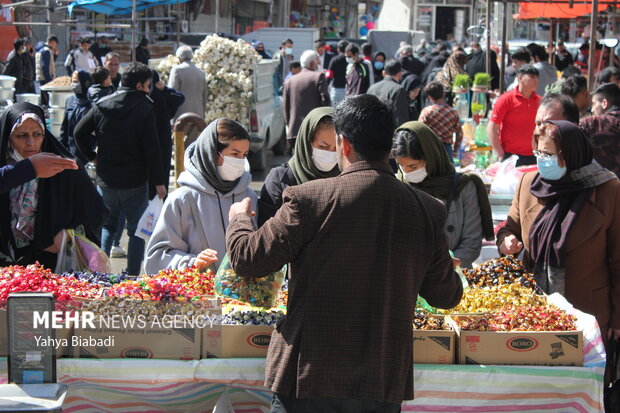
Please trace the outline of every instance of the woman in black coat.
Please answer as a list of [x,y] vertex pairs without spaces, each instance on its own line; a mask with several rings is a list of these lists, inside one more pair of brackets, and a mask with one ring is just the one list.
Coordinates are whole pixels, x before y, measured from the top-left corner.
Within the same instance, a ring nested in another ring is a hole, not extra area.
[[[37,262],[49,268],[54,268],[62,239],[63,231],[83,226],[87,237],[98,244],[102,225],[108,211],[87,174],[82,164],[78,162],[78,170],[66,170],[51,178],[41,179],[36,178],[0,195],[0,265],[18,264],[27,265]],[[73,157],[45,127],[43,111],[40,107],[29,103],[18,103],[11,106],[4,112],[0,121],[0,167],[18,162],[37,153],[46,152],[69,158]]]
[[[153,70],[153,77],[151,82],[152,88],[150,93],[150,97],[153,101],[153,106],[156,122],[156,127],[158,135],[162,157],[164,176],[165,181],[164,184],[167,189],[169,184],[172,149],[172,131],[170,122],[179,107],[184,103],[185,99],[183,94],[173,89],[169,88],[161,81],[157,72]],[[149,182],[149,199],[152,199],[156,194],[155,185]]]

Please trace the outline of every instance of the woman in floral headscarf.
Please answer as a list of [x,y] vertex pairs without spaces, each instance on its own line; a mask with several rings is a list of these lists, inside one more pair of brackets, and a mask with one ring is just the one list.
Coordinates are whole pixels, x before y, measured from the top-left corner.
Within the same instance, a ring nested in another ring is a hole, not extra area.
[[444,90],[446,94],[446,100],[451,102],[451,92],[453,83],[457,75],[462,74],[467,74],[464,69],[464,67],[467,61],[467,57],[465,53],[460,51],[457,51],[448,58],[442,70],[437,75],[435,80],[439,81],[444,86]]
[[[99,235],[107,210],[82,165],[78,163],[79,168],[75,170],[66,170],[53,177],[45,179],[36,178],[10,190],[8,193],[0,194],[0,265],[14,264],[27,265],[37,261],[48,268],[55,268],[57,256],[65,229],[72,229],[83,225],[87,237],[95,243],[99,243]],[[3,114],[0,124],[0,167],[8,164],[12,164],[41,152],[51,153],[67,158],[73,157],[45,127],[43,110],[39,107],[28,103],[18,103],[9,107]]]

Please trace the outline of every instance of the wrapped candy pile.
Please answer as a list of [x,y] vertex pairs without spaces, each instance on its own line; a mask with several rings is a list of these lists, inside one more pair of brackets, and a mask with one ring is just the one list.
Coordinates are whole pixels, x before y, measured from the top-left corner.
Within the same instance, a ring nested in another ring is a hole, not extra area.
[[505,284],[488,287],[478,288],[470,288],[465,290],[461,301],[457,306],[449,310],[442,310],[444,314],[465,313],[487,313],[495,311],[503,307],[511,305],[516,306],[528,306],[547,305],[546,296],[536,294],[530,288],[524,287],[519,284]]
[[61,276],[66,277],[73,277],[85,282],[92,284],[98,285],[105,288],[113,285],[130,279],[130,278],[126,273],[120,274],[104,273],[98,272],[76,271],[61,274]]
[[225,313],[222,319],[222,325],[259,325],[268,326],[277,325],[275,324],[286,315],[283,310],[270,310],[268,311],[260,309],[244,308],[237,308]]
[[236,274],[231,265],[227,255],[225,255],[221,263],[215,278],[214,285],[215,291],[218,295],[250,305],[254,307],[269,309],[275,306],[283,284],[287,268],[286,265],[279,271],[267,275],[259,278],[246,278]]
[[444,317],[434,317],[430,316],[425,313],[420,311],[416,311],[414,317],[414,329],[421,330],[448,330],[449,326],[444,322]]
[[91,311],[98,315],[125,315],[144,316],[148,318],[156,316],[161,317],[169,315],[180,315],[189,316],[207,313],[211,310],[205,301],[200,300],[186,301],[149,301],[126,299],[126,297],[115,297],[87,302],[82,305],[82,310]]
[[64,301],[79,298],[95,298],[99,296],[101,292],[101,286],[84,281],[71,276],[61,276],[57,275],[37,264],[33,264],[26,267],[18,266],[18,265],[0,268],[0,301],[6,301],[10,293],[17,292],[52,292],[56,301]]
[[486,316],[476,317],[460,317],[456,320],[462,330],[487,331],[571,331],[576,330],[576,317],[565,312],[552,305],[537,305],[533,306],[509,306],[499,309],[493,313]]
[[518,283],[523,286],[531,289],[537,292],[538,288],[532,274],[526,272],[521,262],[512,256],[507,256],[500,258],[491,260],[471,270],[467,269],[462,270],[470,286],[476,288],[509,284]]
[[108,290],[106,296],[112,298],[117,297],[137,300],[158,301],[187,301],[195,299],[201,296],[213,294],[213,276],[212,272],[208,271],[204,273],[199,272],[195,267],[191,267],[184,270],[164,270],[153,276],[143,276],[135,280],[128,280],[114,285]]
[[[208,102],[206,106],[204,119],[207,124],[216,119],[224,117],[235,120],[247,127],[249,107],[253,96],[253,67],[261,58],[250,44],[240,39],[237,42],[211,34],[202,41],[199,49],[195,51],[192,61],[196,66],[205,72],[208,90]],[[159,64],[157,69],[163,81],[167,81],[171,68],[179,62],[175,56],[169,56]]]

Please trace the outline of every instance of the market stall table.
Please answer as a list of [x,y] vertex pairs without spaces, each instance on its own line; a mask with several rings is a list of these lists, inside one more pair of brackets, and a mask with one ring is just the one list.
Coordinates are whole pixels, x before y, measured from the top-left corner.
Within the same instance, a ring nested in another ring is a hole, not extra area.
[[[261,387],[264,375],[265,359],[208,359],[188,361],[141,359],[72,359],[58,359],[58,379],[70,388],[63,406],[63,412],[210,412],[225,391],[237,412],[251,413],[268,412],[272,395]],[[415,392],[416,400],[404,403],[402,412],[530,412],[534,411],[601,412],[603,407],[603,367],[553,367],[454,365],[430,365],[416,364],[414,368]],[[0,380],[6,382],[6,359],[0,361]]]

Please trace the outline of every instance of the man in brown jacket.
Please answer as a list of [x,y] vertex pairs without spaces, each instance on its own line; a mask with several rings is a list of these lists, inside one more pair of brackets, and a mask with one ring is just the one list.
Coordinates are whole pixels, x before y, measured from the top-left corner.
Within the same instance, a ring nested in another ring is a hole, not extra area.
[[283,98],[285,111],[285,116],[288,127],[287,139],[289,140],[289,151],[292,151],[301,124],[303,120],[310,111],[321,106],[330,106],[330,101],[325,74],[316,70],[320,63],[318,55],[314,50],[305,50],[301,56],[300,61],[302,67],[302,71],[285,82]]
[[413,314],[418,293],[434,306],[450,309],[461,300],[462,284],[453,269],[443,228],[446,220],[445,208],[439,201],[398,181],[387,164],[393,130],[392,116],[387,106],[373,95],[358,95],[341,102],[334,113],[339,163],[342,173],[338,177],[313,181],[285,189],[281,209],[257,231],[253,231],[249,198],[230,208],[230,224],[227,231],[227,247],[233,267],[246,277],[261,277],[289,263],[289,294],[287,317],[275,328],[268,354],[265,385],[273,391],[272,412],[399,412],[401,401],[413,399]]

